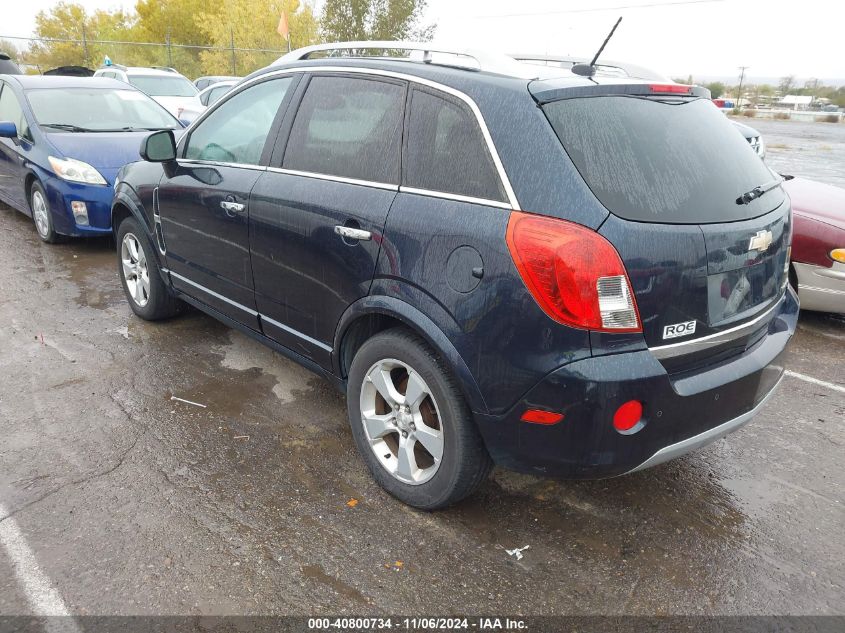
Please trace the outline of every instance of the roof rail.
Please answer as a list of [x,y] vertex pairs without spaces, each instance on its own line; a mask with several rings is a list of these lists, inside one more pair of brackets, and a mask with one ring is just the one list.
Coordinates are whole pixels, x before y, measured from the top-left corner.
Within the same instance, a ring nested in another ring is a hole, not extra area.
[[177,73],[178,75],[178,71],[175,68],[162,66],[150,66],[150,68],[163,71]]
[[[309,59],[315,53],[326,52],[328,57],[367,57],[361,51],[383,51],[384,55],[373,57],[410,61],[500,74],[529,79],[536,77],[537,72],[528,65],[520,63],[507,55],[475,49],[462,49],[425,42],[397,41],[379,41],[358,41],[318,44],[297,49],[280,57],[271,65],[276,66]],[[397,56],[396,51],[409,52],[410,56]],[[449,55],[453,59],[443,59]],[[412,55],[419,52],[418,56]]]

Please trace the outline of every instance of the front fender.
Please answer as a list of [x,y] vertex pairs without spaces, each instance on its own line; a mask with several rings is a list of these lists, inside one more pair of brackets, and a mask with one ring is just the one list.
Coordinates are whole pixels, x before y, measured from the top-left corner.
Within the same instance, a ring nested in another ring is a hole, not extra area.
[[439,326],[421,311],[403,300],[385,295],[370,295],[360,299],[347,308],[339,323],[334,340],[334,351],[332,356],[333,370],[336,375],[342,376],[340,353],[342,343],[350,325],[362,316],[376,314],[392,317],[402,322],[428,342],[447,364],[454,375],[472,411],[478,413],[487,413],[488,409],[477,383],[464,360],[453,344]]
[[131,215],[139,222],[146,232],[149,239],[154,242],[153,238],[152,213],[145,210],[143,203],[135,190],[123,181],[117,184],[111,207],[112,225],[113,230],[116,234],[118,228],[114,221],[115,213],[115,209],[120,206],[128,210]]

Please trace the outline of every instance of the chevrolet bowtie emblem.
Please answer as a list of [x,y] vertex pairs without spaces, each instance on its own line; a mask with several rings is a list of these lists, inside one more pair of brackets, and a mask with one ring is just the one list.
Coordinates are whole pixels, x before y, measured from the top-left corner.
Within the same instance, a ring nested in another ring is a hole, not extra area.
[[750,240],[748,250],[753,251],[755,250],[761,253],[765,252],[770,246],[773,240],[772,232],[768,230],[761,231],[758,231]]

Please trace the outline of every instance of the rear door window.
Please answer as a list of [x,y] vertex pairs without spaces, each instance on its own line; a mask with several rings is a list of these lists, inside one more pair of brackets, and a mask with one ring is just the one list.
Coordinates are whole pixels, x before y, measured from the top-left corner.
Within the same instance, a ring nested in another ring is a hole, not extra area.
[[753,151],[744,137],[709,100],[663,100],[625,96],[602,96],[561,100],[544,105],[543,109],[564,148],[593,192],[609,211],[623,218],[636,221],[685,224],[729,222],[757,217],[775,209],[784,201],[784,193],[779,187],[747,205],[736,204],[737,198],[756,187],[773,181],[776,177]]
[[421,90],[415,90],[411,99],[406,147],[404,156],[402,185],[406,187],[501,202],[506,202],[504,190],[476,117],[465,104]]
[[319,76],[311,79],[296,116],[287,144],[282,167],[288,169],[382,183],[398,184],[402,122],[406,89],[404,84],[378,80],[331,76]]
[[262,82],[241,91],[208,115],[190,134],[183,157],[189,159],[249,165],[258,165],[268,135],[283,99],[292,81],[292,77],[282,77]]

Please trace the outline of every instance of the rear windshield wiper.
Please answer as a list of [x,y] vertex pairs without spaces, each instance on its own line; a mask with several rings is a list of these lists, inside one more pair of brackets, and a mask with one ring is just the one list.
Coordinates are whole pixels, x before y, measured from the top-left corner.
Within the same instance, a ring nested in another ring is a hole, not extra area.
[[81,127],[75,125],[62,123],[40,123],[41,127],[47,127],[64,130],[66,131],[82,133],[87,132],[94,132],[99,131],[93,129]]
[[745,193],[736,199],[736,203],[739,205],[746,205],[759,198],[768,192],[780,186],[784,180],[783,178],[779,178],[770,182],[760,185]]

